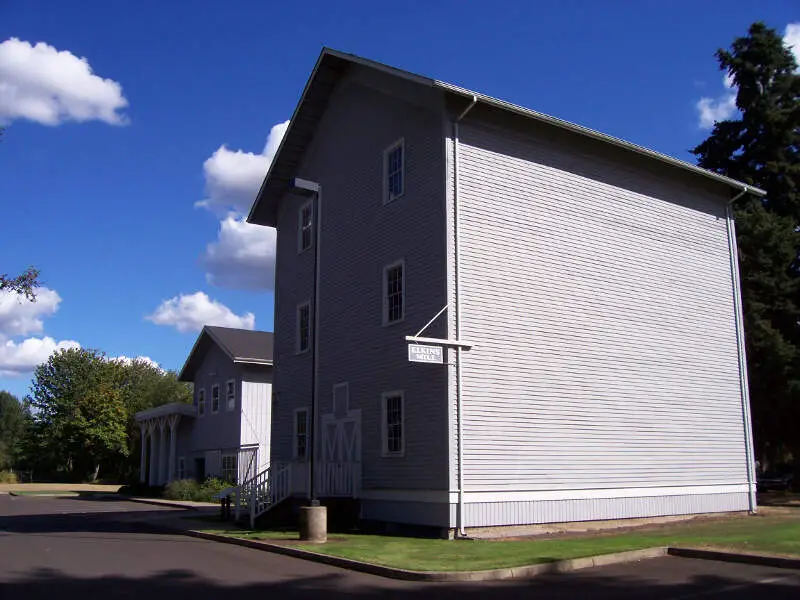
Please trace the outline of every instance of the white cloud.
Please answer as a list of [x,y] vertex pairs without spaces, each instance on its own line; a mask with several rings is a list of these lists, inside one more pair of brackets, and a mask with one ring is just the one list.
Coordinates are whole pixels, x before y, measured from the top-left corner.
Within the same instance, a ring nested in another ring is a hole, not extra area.
[[699,127],[703,129],[711,129],[716,122],[729,119],[737,112],[736,101],[736,91],[733,85],[732,77],[727,72],[722,82],[726,90],[722,95],[716,98],[704,97],[699,100],[696,106],[699,113]]
[[156,324],[174,326],[179,332],[200,331],[204,325],[213,325],[253,330],[255,326],[255,315],[250,312],[238,316],[220,302],[211,300],[205,293],[199,292],[177,296],[165,301],[150,315],[145,318]]
[[[726,90],[716,98],[704,97],[699,100],[696,105],[699,117],[699,128],[704,129],[712,129],[716,122],[729,119],[737,113],[736,100],[736,90],[731,74],[727,72],[722,82]],[[800,66],[800,22],[787,25],[783,38],[784,44],[792,50],[796,60]]]
[[14,37],[0,43],[0,122],[8,122],[18,119],[26,119],[46,125],[56,125],[65,121],[84,121],[97,120],[116,125],[127,123],[126,117],[121,111],[129,104],[122,94],[122,88],[118,82],[95,75],[86,59],[77,57],[68,51],[61,51],[43,42],[32,44]]
[[207,282],[217,286],[240,289],[272,289],[274,282],[275,247],[275,230],[268,228],[247,224],[244,215],[248,213],[290,122],[286,121],[272,127],[262,153],[256,154],[239,150],[233,151],[222,145],[204,164],[206,199],[195,204],[211,211],[221,219],[217,240],[208,244],[200,260],[206,271]]
[[158,363],[150,358],[151,357],[143,356],[130,357],[123,355],[115,357],[109,357],[108,360],[110,361],[119,362],[125,365],[129,365],[134,362],[141,362],[146,364],[155,368],[163,371]]
[[800,22],[792,23],[786,26],[783,40],[785,45],[790,48],[795,58],[796,62],[800,65]]
[[231,210],[241,214],[246,214],[255,198],[288,126],[288,121],[272,126],[263,153],[257,154],[240,150],[232,151],[222,144],[203,165],[207,198],[195,204],[218,213],[226,214]]
[[42,338],[29,338],[18,343],[8,340],[0,344],[0,376],[20,376],[30,373],[39,365],[47,361],[54,352],[61,349],[80,348],[80,343],[70,340],[57,342],[50,337]]
[[221,222],[217,240],[209,244],[201,259],[206,271],[206,278],[209,283],[220,287],[240,289],[272,289],[274,281],[276,229],[246,223],[244,218],[232,213]]
[[0,342],[4,337],[18,336],[39,333],[43,331],[43,318],[51,316],[57,311],[62,298],[54,290],[44,287],[37,290],[37,298],[35,302],[30,301],[15,292],[5,291],[0,291]]

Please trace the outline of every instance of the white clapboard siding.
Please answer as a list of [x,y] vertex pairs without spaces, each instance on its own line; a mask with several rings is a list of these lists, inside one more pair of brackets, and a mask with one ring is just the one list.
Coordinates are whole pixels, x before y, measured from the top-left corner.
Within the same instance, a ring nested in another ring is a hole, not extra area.
[[[739,484],[747,482],[744,430],[724,200],[675,182],[561,144],[549,143],[484,126],[463,125],[461,134],[460,187],[462,337],[476,346],[463,354],[464,478],[467,491],[555,490]],[[577,512],[574,518],[599,518],[590,511]],[[467,521],[501,522],[476,516]]]
[[270,437],[271,391],[272,385],[268,383],[259,383],[242,381],[241,408],[241,446],[258,445],[258,472],[262,471],[270,465]]

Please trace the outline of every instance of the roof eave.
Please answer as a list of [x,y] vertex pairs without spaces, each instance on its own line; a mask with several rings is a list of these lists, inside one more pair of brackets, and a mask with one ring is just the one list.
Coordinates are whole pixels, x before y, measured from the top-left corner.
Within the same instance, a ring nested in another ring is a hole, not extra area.
[[273,366],[274,362],[271,360],[253,358],[239,357],[235,357],[232,361],[236,364],[246,364],[268,366]]
[[420,84],[433,87],[435,80],[354,55],[338,51],[324,46],[305,85],[299,101],[296,106],[283,137],[268,171],[264,178],[246,219],[246,223],[275,227],[277,219],[273,208],[264,209],[265,198],[267,187],[280,163],[285,144],[290,138],[297,121],[301,109],[305,103],[312,87],[317,78],[320,68],[327,57],[334,57],[352,63],[364,66]]
[[271,163],[268,171],[262,182],[255,200],[250,210],[246,219],[247,223],[274,227],[276,224],[275,219],[272,214],[268,214],[258,217],[259,209],[264,199],[265,190],[268,183],[272,177],[278,163],[285,144],[292,131],[301,108],[306,100],[308,93],[326,54],[331,51],[324,46],[305,85],[300,98],[294,110],[286,131],[280,143]]
[[193,378],[187,378],[187,371],[194,355],[197,350],[204,333],[206,332],[204,327],[201,331],[194,343],[190,352],[181,370],[178,375],[178,380],[182,382],[193,382]]
[[736,189],[760,196],[765,196],[766,192],[759,188],[713,172],[684,161],[586,127],[507,102],[462,88],[449,83],[437,80],[433,84],[439,88],[469,98],[476,98],[480,102],[506,110],[607,143],[691,172],[718,181]]
[[[764,190],[702,168],[692,164],[621,139],[554,117],[457,86],[446,82],[432,79],[389,66],[378,62],[324,47],[321,52],[308,79],[290,120],[288,127],[246,219],[248,223],[273,227],[277,225],[276,205],[279,199],[274,197],[270,198],[268,192],[274,195],[274,190],[267,190],[273,178],[277,179],[276,170],[282,165],[284,148],[287,142],[291,138],[301,111],[318,76],[321,67],[328,56],[371,68],[423,85],[434,87],[450,93],[469,98],[475,98],[480,102],[607,143],[612,145],[724,184],[735,189],[761,196],[767,195]],[[269,201],[272,206],[264,206]]]

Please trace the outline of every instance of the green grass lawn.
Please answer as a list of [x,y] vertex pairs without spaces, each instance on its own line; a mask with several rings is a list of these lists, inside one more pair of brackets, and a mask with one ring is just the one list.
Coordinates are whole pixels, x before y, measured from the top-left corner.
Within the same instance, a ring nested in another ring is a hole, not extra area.
[[442,571],[479,570],[527,565],[658,546],[704,547],[789,556],[800,556],[800,510],[784,509],[765,515],[736,517],[652,526],[630,531],[541,537],[522,540],[498,541],[443,540],[354,534],[331,534],[328,543],[323,545],[302,544],[297,539],[297,533],[288,531],[249,531],[230,529],[207,530],[248,539],[278,541],[316,552],[409,570]]

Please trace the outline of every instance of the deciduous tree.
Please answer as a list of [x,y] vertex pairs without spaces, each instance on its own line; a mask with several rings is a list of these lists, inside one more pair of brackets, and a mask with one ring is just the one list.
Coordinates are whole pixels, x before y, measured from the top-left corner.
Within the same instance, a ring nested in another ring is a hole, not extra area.
[[6,391],[0,391],[0,470],[6,469],[12,466],[14,457],[18,451],[24,427],[24,412],[21,404],[16,397]]

